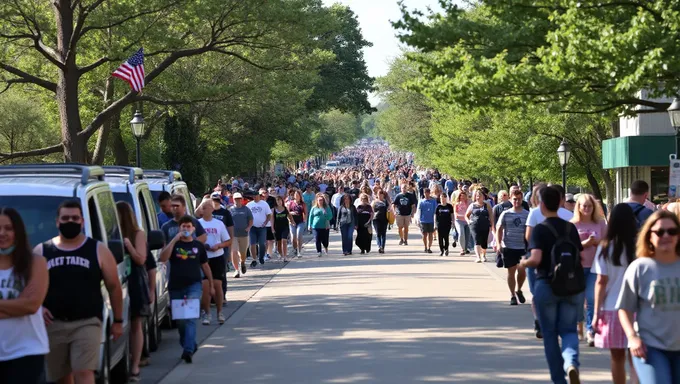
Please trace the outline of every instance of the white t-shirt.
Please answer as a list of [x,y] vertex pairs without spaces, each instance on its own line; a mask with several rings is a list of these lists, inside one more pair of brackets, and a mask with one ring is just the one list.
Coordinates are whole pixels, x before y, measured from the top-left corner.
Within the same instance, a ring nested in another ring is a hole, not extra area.
[[271,214],[271,210],[268,204],[263,199],[258,202],[252,201],[246,205],[251,211],[253,215],[253,227],[265,227],[265,223],[267,216]]
[[[229,240],[230,237],[226,228],[222,220],[218,220],[213,217],[211,220],[199,219],[200,223],[204,229],[207,235],[207,239],[206,244],[209,248],[215,245]],[[207,257],[212,258],[218,257],[224,255],[224,249],[220,249],[216,251],[210,251],[206,249]]]
[[337,193],[333,195],[331,199],[331,204],[337,209],[339,209],[341,204],[342,199],[344,195],[344,193]]
[[[526,225],[532,228],[544,221],[545,221],[545,217],[542,213],[539,207],[531,209],[528,216]],[[573,218],[573,213],[565,208],[560,207],[557,213],[559,218],[564,220],[569,221]]]
[[604,259],[601,254],[602,250],[601,246],[598,246],[593,265],[593,272],[599,275],[603,275],[608,276],[605,299],[603,305],[603,310],[612,311],[616,310],[617,301],[623,285],[625,272],[628,266],[626,256],[622,254],[620,260],[621,266],[615,266],[612,262],[613,246],[609,246],[609,254],[607,260]]

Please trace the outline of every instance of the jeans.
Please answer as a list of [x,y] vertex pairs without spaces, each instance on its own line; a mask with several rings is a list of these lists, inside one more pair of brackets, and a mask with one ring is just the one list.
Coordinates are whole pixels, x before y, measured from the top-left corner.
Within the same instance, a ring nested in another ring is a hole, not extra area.
[[[192,354],[197,350],[196,335],[196,323],[197,319],[186,319],[182,320],[177,320],[178,329],[180,338],[180,344],[183,348],[184,351]],[[170,300],[180,300],[185,298],[190,299],[196,299],[200,300],[202,295],[202,282],[196,282],[184,288],[170,291]]]
[[320,253],[322,252],[322,246],[326,249],[328,248],[329,240],[329,229],[312,229],[315,233],[315,240],[317,252]]
[[353,239],[354,227],[352,223],[342,224],[340,227],[342,246],[343,253],[351,253],[353,246]]
[[290,228],[290,232],[292,239],[296,239],[300,242],[302,242],[304,230],[305,230],[305,224],[306,223],[302,222],[301,223],[289,226]]
[[438,239],[440,250],[441,251],[448,251],[449,247],[449,237],[451,229],[451,226],[449,222],[448,225],[444,225],[440,224],[437,229],[438,233]]
[[637,373],[640,384],[651,384],[680,383],[680,351],[668,351],[646,346],[647,350],[647,359],[642,359],[637,357],[633,357],[633,364]]
[[377,244],[378,248],[383,249],[385,248],[386,242],[387,221],[378,221],[374,220],[373,223],[374,229],[376,234]]
[[594,272],[591,272],[591,268],[584,268],[585,280],[586,284],[585,297],[586,306],[585,315],[584,319],[584,314],[583,305],[580,306],[579,321],[586,321],[586,328],[589,333],[593,333],[592,326],[592,322],[594,315],[595,287],[597,276]]
[[535,290],[534,292],[534,287],[537,279],[536,276],[536,268],[528,267],[526,267],[526,272],[529,289],[533,297]]
[[[267,227],[256,227],[252,226],[250,230],[249,235],[250,241],[250,245],[258,245],[258,258],[261,262],[264,258],[266,251],[266,243]],[[255,258],[255,255],[251,255],[251,257]]]
[[[571,366],[579,367],[579,341],[577,333],[578,307],[583,307],[584,299],[584,293],[563,297],[555,296],[548,280],[537,279],[534,286],[534,300],[538,319],[543,336],[544,349],[550,372],[552,382],[558,384],[566,384],[565,374],[567,369]],[[561,348],[559,341],[561,337],[562,343]]]
[[462,251],[471,252],[474,246],[474,241],[472,238],[471,232],[469,226],[466,221],[456,219],[456,229],[459,234],[459,239]]

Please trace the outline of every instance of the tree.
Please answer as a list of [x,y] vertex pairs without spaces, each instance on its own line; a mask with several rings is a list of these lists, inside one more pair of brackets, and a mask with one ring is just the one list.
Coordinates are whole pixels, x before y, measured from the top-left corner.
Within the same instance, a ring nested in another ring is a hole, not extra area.
[[165,146],[163,153],[163,158],[165,162],[165,169],[176,170],[181,172],[184,179],[194,192],[200,194],[205,191],[207,185],[206,174],[202,171],[203,165],[203,160],[205,156],[206,142],[200,139],[198,130],[193,123],[190,117],[186,113],[173,116],[169,116],[165,120],[164,138]]
[[402,31],[400,39],[420,52],[408,55],[418,63],[423,77],[412,85],[435,100],[457,104],[468,109],[521,107],[527,103],[547,106],[553,111],[584,113],[639,113],[635,108],[640,105],[659,111],[666,110],[668,103],[652,101],[642,97],[640,90],[648,90],[651,97],[675,94],[680,90],[680,47],[676,44],[680,36],[680,0],[621,1],[523,0],[514,1],[486,0],[471,2],[465,10],[449,0],[444,0],[444,14],[429,13],[424,21],[422,12],[408,12],[402,4],[403,18],[393,25]]
[[[61,130],[61,142],[42,148],[0,155],[4,159],[45,155],[63,151],[65,161],[86,162],[90,161],[87,144],[92,135],[124,107],[139,101],[146,101],[163,105],[188,104],[194,100],[161,99],[154,95],[154,83],[160,80],[167,69],[184,60],[214,52],[227,59],[232,58],[261,69],[272,70],[309,67],[316,68],[320,63],[315,39],[327,15],[318,0],[254,0],[250,1],[224,0],[193,1],[189,0],[106,1],[55,0],[51,2],[36,2],[29,0],[16,0],[0,3],[0,41],[5,49],[0,54],[0,73],[6,89],[18,84],[47,92],[55,96]],[[131,50],[141,45],[147,48],[145,95],[128,92],[117,98],[108,100],[105,107],[91,111],[82,110],[84,99],[90,97],[89,89],[81,89],[84,84],[102,82],[111,74],[104,64],[118,64],[130,55]],[[101,44],[113,34],[120,39],[112,45]],[[90,115],[91,115],[83,125],[81,114]]]

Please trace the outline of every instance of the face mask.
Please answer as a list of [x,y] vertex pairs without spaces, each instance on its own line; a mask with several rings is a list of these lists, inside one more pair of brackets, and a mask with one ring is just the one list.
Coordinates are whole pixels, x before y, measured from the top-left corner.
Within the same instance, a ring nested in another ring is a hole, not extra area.
[[0,255],[9,255],[13,253],[15,249],[15,246],[13,245],[7,248],[0,248]]
[[191,237],[192,233],[192,231],[186,230],[184,231],[182,231],[181,236],[186,237]]
[[64,223],[59,223],[59,230],[62,236],[67,239],[73,239],[78,236],[81,232],[81,224],[74,222],[68,222]]

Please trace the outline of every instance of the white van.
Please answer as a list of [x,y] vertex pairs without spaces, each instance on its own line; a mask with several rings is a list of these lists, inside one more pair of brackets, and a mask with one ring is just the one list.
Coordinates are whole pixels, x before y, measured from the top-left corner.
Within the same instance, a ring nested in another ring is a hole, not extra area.
[[327,161],[325,165],[325,169],[330,170],[335,170],[339,168],[340,167],[340,163],[337,161]]

